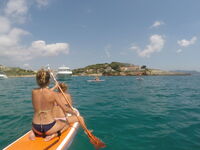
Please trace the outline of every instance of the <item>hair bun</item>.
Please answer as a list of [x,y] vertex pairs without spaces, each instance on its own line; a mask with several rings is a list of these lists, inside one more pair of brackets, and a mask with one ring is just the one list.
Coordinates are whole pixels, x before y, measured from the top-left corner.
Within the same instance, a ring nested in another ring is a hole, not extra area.
[[36,75],[36,79],[39,85],[42,86],[47,86],[49,82],[50,78],[50,76],[49,72],[43,69],[42,69],[38,71]]

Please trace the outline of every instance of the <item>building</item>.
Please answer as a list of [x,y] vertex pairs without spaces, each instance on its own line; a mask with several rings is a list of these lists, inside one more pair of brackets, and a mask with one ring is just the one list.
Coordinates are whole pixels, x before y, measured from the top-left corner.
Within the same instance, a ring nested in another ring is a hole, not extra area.
[[128,66],[122,67],[119,69],[122,71],[128,71],[126,72],[133,71],[139,71],[140,70],[140,66],[134,66],[136,65],[132,66]]

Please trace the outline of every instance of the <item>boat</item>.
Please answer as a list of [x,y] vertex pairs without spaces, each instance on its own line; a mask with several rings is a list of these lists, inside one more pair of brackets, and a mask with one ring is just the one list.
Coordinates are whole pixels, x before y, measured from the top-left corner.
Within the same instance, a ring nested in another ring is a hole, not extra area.
[[141,81],[144,80],[143,78],[139,77],[136,78],[136,79]]
[[104,80],[86,80],[89,82],[102,82],[106,80]]
[[72,76],[72,72],[70,68],[65,66],[61,66],[63,67],[59,67],[57,72],[56,75],[57,78],[60,79],[68,78],[68,77]]
[[74,138],[77,132],[79,125],[79,124],[80,123],[76,122],[72,124],[71,124],[68,129],[63,132],[60,137],[56,137],[49,141],[48,142],[44,141],[44,138],[40,137],[36,137],[33,141],[29,139],[29,135],[31,131],[28,132],[6,147],[2,150],[38,150],[67,150],[70,146],[73,141]]
[[98,76],[96,77],[92,80],[86,80],[89,82],[101,82],[106,80],[100,80],[100,78]]
[[6,74],[4,72],[0,72],[0,79],[3,79],[8,78]]

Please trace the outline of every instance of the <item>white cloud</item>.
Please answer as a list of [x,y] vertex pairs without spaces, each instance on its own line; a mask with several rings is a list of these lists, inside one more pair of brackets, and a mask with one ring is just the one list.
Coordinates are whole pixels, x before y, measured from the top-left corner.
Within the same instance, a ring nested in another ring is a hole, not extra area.
[[24,30],[17,28],[12,28],[8,33],[4,34],[0,34],[0,46],[1,48],[6,47],[15,46],[13,45],[18,45],[19,41],[20,41],[22,36],[28,34],[28,32]]
[[156,35],[152,35],[150,38],[150,44],[146,46],[147,47],[143,50],[141,50],[138,46],[134,45],[129,49],[136,51],[140,57],[150,57],[153,53],[161,51],[164,46],[165,42],[164,38],[160,35],[154,34]]
[[69,44],[67,43],[60,43],[46,44],[46,42],[44,41],[34,41],[30,46],[26,47],[27,46],[22,46],[17,43],[10,43],[6,45],[2,45],[2,43],[0,43],[0,57],[2,56],[7,58],[11,58],[18,61],[24,61],[28,60],[33,59],[36,57],[40,57],[55,56],[61,53],[68,54],[69,52]]
[[46,6],[48,5],[49,1],[50,0],[36,0],[36,4],[37,3],[39,7]]
[[63,53],[68,54],[69,52],[69,44],[67,43],[62,43],[46,44],[46,42],[41,40],[39,41],[34,41],[29,49],[31,50],[32,54],[34,54],[36,56],[54,56],[60,54],[58,53]]
[[195,43],[197,39],[197,38],[195,35],[194,38],[193,36],[191,40],[182,39],[184,40],[179,40],[176,42],[180,45],[179,46],[183,47],[187,47],[191,45],[195,44]]
[[181,53],[182,51],[182,49],[179,49],[175,52],[177,53]]
[[24,23],[26,19],[26,17],[28,10],[27,0],[9,0],[7,4],[5,10],[4,8],[4,12],[6,16],[7,17],[13,20],[13,22],[22,23]]
[[12,46],[0,46],[0,57],[2,57],[2,58],[7,60],[8,61],[13,61],[11,62],[20,61],[24,61],[29,60],[33,57],[29,57],[31,56],[29,52],[25,47],[19,45],[16,45]]
[[[69,44],[67,43],[56,43],[46,44],[46,42],[41,40],[34,41],[29,45],[30,44],[25,45],[21,44],[22,38],[30,33],[27,31],[15,26],[25,22],[26,21],[27,21],[28,8],[29,8],[27,3],[30,1],[26,0],[8,0],[7,4],[5,6],[4,10],[0,15],[0,56],[1,60],[5,60],[8,61],[12,60],[14,62],[15,60],[20,61],[24,61],[28,60],[33,59],[36,57],[40,57],[53,56],[59,55],[60,53],[67,54],[69,53]],[[42,5],[46,5],[47,4],[47,0],[38,0],[36,1]]]
[[8,32],[10,28],[10,21],[5,17],[0,16],[0,34],[3,33]]
[[136,52],[140,52],[140,48],[134,44],[133,44],[130,49],[133,50],[138,51]]
[[104,48],[107,58],[110,58],[111,57],[110,52],[110,50],[112,46],[109,44]]
[[164,22],[162,21],[155,21],[151,27],[151,28],[156,27],[163,25],[164,25]]

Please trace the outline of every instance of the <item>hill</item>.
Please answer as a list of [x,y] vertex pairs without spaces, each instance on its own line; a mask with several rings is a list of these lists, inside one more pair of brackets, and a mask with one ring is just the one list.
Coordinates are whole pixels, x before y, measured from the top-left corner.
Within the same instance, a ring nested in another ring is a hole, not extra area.
[[96,64],[87,66],[83,68],[75,69],[73,71],[73,75],[84,76],[128,76],[145,75],[190,75],[189,73],[175,72],[165,71],[157,69],[151,69],[144,65],[142,66],[140,66],[132,64],[117,62],[111,62],[113,63],[108,64],[110,63]]
[[22,69],[18,67],[9,67],[1,65],[0,66],[0,71],[4,72],[7,76],[11,77],[12,76],[30,76],[35,75],[35,72],[31,70],[28,70]]

